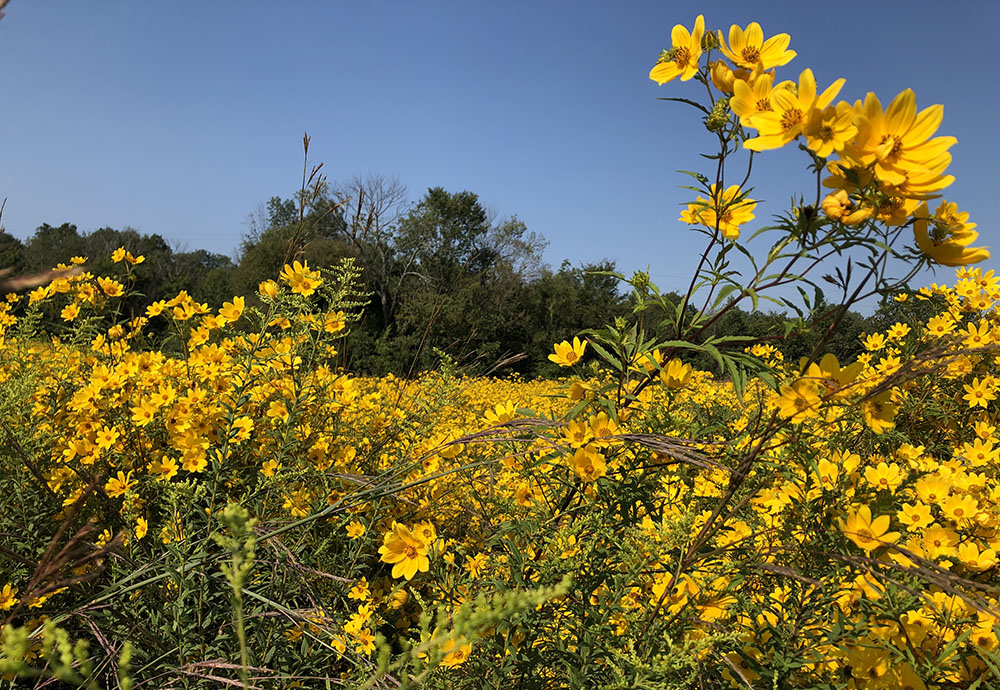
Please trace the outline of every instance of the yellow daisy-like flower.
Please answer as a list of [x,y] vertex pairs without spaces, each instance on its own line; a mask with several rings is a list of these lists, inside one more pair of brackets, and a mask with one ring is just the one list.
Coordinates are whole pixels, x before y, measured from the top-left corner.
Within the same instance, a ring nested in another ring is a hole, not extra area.
[[577,449],[573,456],[570,459],[570,466],[579,477],[585,482],[592,482],[606,474],[607,465],[604,455],[598,452],[594,446],[589,445]]
[[560,366],[571,366],[576,364],[582,359],[586,346],[586,341],[581,342],[578,337],[574,337],[572,345],[567,340],[554,345],[554,353],[548,355],[548,359],[554,362]]
[[967,401],[970,408],[980,407],[987,408],[989,403],[997,398],[993,387],[988,379],[982,379],[975,377],[971,384],[963,385],[966,392],[962,399]]
[[913,232],[919,249],[936,263],[954,267],[977,263],[990,258],[990,251],[984,247],[969,247],[979,236],[973,229],[977,224],[967,222],[968,214],[959,214],[954,204],[942,202],[934,216],[930,216],[926,202],[922,202],[914,212]]
[[286,264],[283,269],[280,275],[280,279],[288,284],[293,292],[307,297],[315,293],[315,291],[323,282],[318,271],[313,271],[309,269],[307,261],[302,263],[295,261],[291,266]]
[[804,129],[814,115],[814,111],[822,111],[826,109],[839,92],[845,82],[843,78],[837,80],[821,93],[817,95],[817,86],[814,75],[809,68],[801,72],[797,89],[775,89],[771,95],[772,110],[755,114],[749,118],[749,124],[759,131],[759,136],[744,142],[744,148],[758,152],[782,147],[804,133]]
[[657,63],[649,73],[649,77],[660,85],[679,77],[683,81],[689,80],[697,73],[699,60],[702,53],[702,38],[705,32],[704,15],[698,15],[693,31],[689,32],[687,28],[679,24],[674,26],[671,33],[672,43],[671,49],[663,52]]
[[355,520],[347,524],[346,529],[348,537],[352,539],[357,539],[364,535],[365,531],[365,526],[359,521]]
[[392,574],[393,578],[405,577],[409,581],[419,572],[427,572],[429,568],[428,547],[423,541],[411,533],[407,527],[394,521],[391,528],[384,536],[383,544],[379,549],[382,562],[393,564]]
[[851,513],[841,527],[842,532],[861,549],[870,552],[882,545],[895,543],[901,537],[899,532],[889,532],[891,519],[889,515],[883,515],[873,519],[870,508],[862,505],[858,510]]
[[123,472],[119,471],[116,477],[109,479],[104,488],[109,498],[115,498],[124,494],[136,485],[136,481],[132,480],[132,472],[130,471],[127,475]]
[[858,132],[854,143],[848,148],[847,158],[864,166],[874,165],[874,173],[880,181],[893,185],[903,184],[911,173],[927,172],[932,166],[957,140],[953,137],[932,137],[940,125],[943,117],[943,105],[934,105],[917,113],[915,94],[910,88],[897,95],[884,111],[879,100],[874,93],[869,92],[863,103],[859,101],[854,105],[858,115]]
[[699,196],[695,202],[682,212],[679,220],[691,224],[701,224],[712,230],[718,229],[725,239],[736,240],[740,234],[740,226],[754,219],[753,211],[757,201],[742,195],[740,185],[733,185],[720,192],[714,183],[710,188],[710,200]]
[[787,49],[790,41],[790,34],[782,33],[765,40],[762,28],[757,22],[751,22],[745,30],[737,25],[731,25],[728,44],[723,40],[722,31],[719,32],[720,49],[728,58],[741,67],[752,69],[759,66],[765,70],[785,65],[796,56],[796,52]]
[[10,609],[19,602],[16,596],[18,590],[8,583],[0,590],[0,611],[5,611]]
[[818,386],[812,379],[801,378],[789,385],[780,386],[781,397],[775,402],[779,413],[782,417],[790,418],[792,422],[798,423],[810,418],[819,417],[819,406],[821,401],[818,392]]

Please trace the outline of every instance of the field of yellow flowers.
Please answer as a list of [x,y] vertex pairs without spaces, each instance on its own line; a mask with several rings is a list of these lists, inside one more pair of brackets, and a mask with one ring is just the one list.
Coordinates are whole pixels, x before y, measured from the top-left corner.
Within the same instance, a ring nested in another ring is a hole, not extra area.
[[[92,276],[82,256],[56,268],[52,282],[0,304],[0,492],[0,615],[4,624],[0,670],[11,687],[54,679],[83,687],[517,687],[911,689],[1000,687],[1000,434],[997,429],[1000,277],[971,265],[988,257],[966,216],[944,201],[931,216],[926,200],[946,185],[949,137],[931,138],[941,120],[938,106],[917,113],[913,92],[904,92],[884,111],[873,94],[858,104],[833,103],[839,82],[819,93],[809,69],[795,82],[774,83],[773,70],[794,58],[784,34],[765,40],[757,24],[715,36],[699,17],[692,32],[680,24],[650,76],[661,83],[698,77],[723,95],[704,109],[706,127],[719,134],[725,157],[742,147],[759,153],[802,138],[832,190],[810,217],[792,216],[766,261],[797,261],[849,246],[876,252],[869,273],[881,291],[893,286],[881,260],[908,227],[915,233],[911,260],[957,267],[954,284],[887,293],[905,317],[885,332],[867,334],[864,354],[850,363],[820,352],[800,362],[785,361],[771,344],[705,338],[706,325],[729,304],[806,274],[798,269],[761,270],[698,311],[693,290],[662,337],[641,318],[658,293],[640,274],[631,279],[637,318],[554,345],[550,359],[569,373],[557,382],[463,377],[448,366],[413,380],[359,378],[337,367],[336,348],[362,309],[351,262],[323,271],[295,261],[257,292],[212,311],[188,293],[124,314],[138,257],[123,248],[114,253],[118,275]],[[719,174],[681,217],[710,237],[703,265],[711,278],[712,250],[734,247],[756,204]],[[697,370],[684,360],[694,350],[718,358],[721,373]],[[153,325],[167,326],[167,340],[150,337]],[[727,60],[701,63],[716,48]]]

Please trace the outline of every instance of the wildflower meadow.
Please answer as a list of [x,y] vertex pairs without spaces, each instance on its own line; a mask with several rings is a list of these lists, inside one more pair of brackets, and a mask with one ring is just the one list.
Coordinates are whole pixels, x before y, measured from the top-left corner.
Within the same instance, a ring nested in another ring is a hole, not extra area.
[[[788,34],[767,35],[758,23],[711,31],[702,16],[678,26],[650,73],[671,108],[699,119],[717,144],[686,178],[691,198],[671,232],[700,233],[704,242],[682,301],[669,301],[645,272],[614,276],[630,294],[631,313],[553,343],[548,358],[562,377],[467,376],[446,357],[436,370],[372,376],[345,370],[337,356],[372,296],[352,258],[322,266],[303,258],[290,238],[282,272],[215,310],[184,290],[171,299],[145,301],[135,276],[146,258],[123,245],[100,276],[88,268],[98,257],[75,256],[32,289],[10,290],[0,305],[0,687],[165,688],[602,688],[982,690],[1000,687],[1000,402],[1000,285],[968,214],[942,196],[954,180],[942,105],[920,104],[914,91],[837,101],[844,79],[819,84],[809,67],[795,68]],[[782,209],[753,199],[754,161],[781,147],[796,149],[807,182],[799,200]],[[849,308],[881,298],[899,319],[885,331],[866,333],[858,357],[842,362],[828,348]],[[784,331],[770,337],[716,333],[712,327],[738,307],[756,310],[775,303],[795,310]],[[817,334],[811,354],[792,362],[776,344],[807,325]],[[700,100],[676,97],[670,89],[690,80],[702,86]],[[946,283],[925,285],[930,268],[944,266]],[[821,284],[837,301],[814,298]]]

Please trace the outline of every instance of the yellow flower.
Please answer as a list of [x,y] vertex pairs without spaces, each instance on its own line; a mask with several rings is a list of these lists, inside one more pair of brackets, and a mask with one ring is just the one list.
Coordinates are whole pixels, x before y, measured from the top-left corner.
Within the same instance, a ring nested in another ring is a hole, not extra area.
[[885,391],[865,400],[862,405],[862,410],[867,426],[877,433],[881,433],[891,429],[895,426],[894,418],[899,407],[890,401],[890,391]]
[[114,263],[118,263],[125,259],[126,251],[124,247],[120,247],[111,253],[111,258]]
[[980,406],[986,409],[989,402],[995,400],[997,396],[988,378],[981,380],[977,377],[973,379],[971,386],[967,384],[963,386],[966,392],[962,399],[968,402],[970,408],[974,408]]
[[124,292],[124,288],[122,284],[115,280],[102,277],[98,277],[97,281],[100,288],[105,295],[112,297],[121,296]]
[[156,481],[166,482],[178,474],[178,465],[176,460],[165,455],[159,460],[155,460],[151,461],[147,468],[150,473],[156,476]]
[[897,514],[898,520],[912,529],[921,530],[925,528],[933,522],[930,506],[921,502],[917,502],[912,505],[908,503],[903,503],[901,509]]
[[74,320],[79,314],[80,312],[79,306],[76,303],[72,303],[65,306],[61,312],[61,317],[63,320],[70,321]]
[[828,353],[818,362],[812,362],[803,373],[803,377],[813,380],[817,384],[824,395],[834,399],[844,398],[850,392],[850,385],[857,377],[863,368],[863,364],[856,362],[841,368],[839,361],[835,355]]
[[20,601],[16,597],[18,590],[8,583],[0,590],[0,611],[5,611],[10,609]]
[[219,310],[219,317],[230,323],[237,321],[242,316],[245,306],[245,298],[241,296],[233,297],[233,302],[226,302]]
[[375,639],[373,634],[366,628],[362,628],[357,637],[356,651],[360,654],[370,655],[375,650]]
[[398,522],[393,522],[391,529],[384,535],[383,544],[379,549],[382,562],[393,564],[392,578],[404,577],[410,581],[418,572],[427,572],[429,568],[428,547],[423,541],[412,534],[408,528]]
[[309,269],[307,261],[302,263],[295,261],[291,266],[287,265],[284,266],[280,275],[280,279],[289,284],[293,293],[300,294],[307,297],[314,294],[316,288],[320,286],[323,282],[318,271],[313,271]]
[[134,530],[135,535],[136,539],[140,540],[144,538],[148,532],[148,523],[144,517],[138,517],[136,521],[136,526]]
[[929,559],[933,559],[943,556],[950,556],[955,555],[955,547],[958,543],[958,536],[955,531],[936,525],[934,525],[924,532],[922,545]]
[[926,202],[922,202],[914,212],[914,220],[913,229],[918,248],[937,263],[948,266],[962,266],[980,262],[990,257],[990,251],[984,247],[969,247],[978,237],[978,233],[973,230],[975,223],[967,223],[968,214],[958,214],[943,201],[934,216],[930,217]]
[[567,340],[554,345],[554,354],[547,355],[549,360],[561,366],[572,366],[579,362],[582,358],[587,345],[586,341],[581,342],[578,337],[574,337],[572,345]]
[[853,140],[858,128],[854,125],[855,113],[852,107],[845,102],[841,102],[834,106],[830,106],[823,109],[815,109],[811,111],[803,130],[809,148],[815,152],[817,156],[825,158],[836,152],[842,151]]
[[260,283],[258,287],[258,290],[261,295],[272,298],[276,297],[278,293],[278,286],[276,282],[272,280],[267,280]]
[[702,53],[702,38],[705,32],[704,15],[698,15],[693,31],[689,32],[687,28],[679,24],[674,26],[671,33],[672,43],[671,49],[662,53],[657,63],[649,73],[649,77],[660,85],[679,77],[681,81],[689,80],[697,73],[699,60]]
[[119,471],[117,477],[109,479],[104,488],[109,498],[115,498],[124,494],[135,486],[138,483],[132,479],[132,472],[130,471],[126,476],[125,472]]
[[662,383],[666,388],[682,388],[690,378],[693,368],[690,364],[684,364],[679,358],[672,358],[661,370],[659,376]]
[[947,498],[942,502],[941,507],[942,511],[947,518],[957,523],[974,518],[979,509],[979,505],[976,499],[969,495],[961,496],[954,495]]
[[781,386],[780,391],[781,396],[776,403],[779,414],[783,417],[790,418],[792,422],[798,423],[810,418],[819,417],[819,406],[821,401],[818,392],[818,385],[810,379],[801,378],[789,385]]
[[[869,92],[863,103],[857,102],[854,107],[858,113],[858,131],[855,140],[845,153],[848,159],[865,167],[874,164],[874,174],[880,181],[894,185],[904,184],[911,173],[926,173],[957,140],[953,137],[931,137],[939,127],[943,117],[943,105],[933,105],[917,114],[915,94],[910,88],[897,95],[883,113],[880,101],[874,93]],[[948,179],[939,189],[948,184]]]
[[721,193],[713,183],[710,188],[711,200],[699,197],[682,212],[679,220],[691,224],[701,224],[712,230],[718,229],[726,239],[735,240],[740,236],[740,226],[754,219],[753,211],[757,202],[749,197],[743,196],[739,185],[732,185]]
[[606,462],[605,457],[592,446],[588,445],[577,449],[570,461],[570,466],[579,477],[585,482],[592,482],[606,474]]
[[95,441],[96,446],[101,449],[104,450],[111,448],[120,436],[120,432],[114,427],[109,427],[105,426],[97,433]]
[[879,463],[876,467],[868,467],[865,471],[865,477],[866,481],[877,489],[893,492],[906,479],[906,474],[901,471],[899,465],[895,463],[887,463],[883,461]]
[[822,111],[827,107],[843,86],[845,79],[838,79],[822,93],[817,96],[817,85],[811,69],[806,69],[800,75],[797,89],[775,89],[771,95],[772,110],[758,113],[750,118],[750,125],[759,131],[759,136],[744,142],[744,148],[758,152],[778,148],[790,142],[803,133],[803,129],[813,116],[813,111]]
[[346,529],[348,537],[352,539],[357,539],[364,535],[366,528],[360,521],[355,520],[347,524]]
[[775,88],[786,88],[795,87],[792,82],[783,82],[774,87],[773,83],[774,73],[764,73],[753,79],[735,79],[732,88],[733,96],[730,100],[729,107],[740,119],[741,124],[746,127],[750,126],[751,118],[759,113],[772,111],[771,95]]
[[886,515],[879,516],[873,520],[869,506],[863,506],[851,513],[841,527],[845,535],[860,548],[869,552],[884,544],[895,543],[901,535],[897,532],[888,532],[891,520],[890,516]]
[[787,49],[790,39],[789,33],[778,34],[765,41],[762,29],[757,22],[751,22],[745,30],[737,25],[732,25],[729,32],[728,47],[719,31],[720,50],[737,65],[750,69],[757,67],[766,70],[785,65],[796,56],[796,52]]
[[464,644],[460,644],[449,638],[443,645],[441,651],[445,653],[440,665],[448,668],[452,668],[461,665],[471,655],[472,645],[468,643]]

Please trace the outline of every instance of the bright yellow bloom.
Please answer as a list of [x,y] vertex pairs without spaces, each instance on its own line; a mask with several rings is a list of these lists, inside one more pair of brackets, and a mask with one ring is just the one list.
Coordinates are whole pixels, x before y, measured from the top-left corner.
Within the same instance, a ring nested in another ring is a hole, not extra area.
[[702,53],[702,38],[705,32],[704,15],[698,15],[693,31],[689,32],[687,28],[679,24],[674,26],[671,33],[672,43],[671,49],[662,53],[657,63],[649,73],[649,77],[660,85],[679,77],[683,81],[689,80],[697,73],[699,60]]
[[134,532],[136,539],[141,540],[147,535],[148,531],[148,523],[146,519],[142,517],[138,517],[136,521],[136,525],[134,529]]
[[912,504],[907,503],[903,503],[901,509],[897,514],[898,520],[912,529],[918,530],[922,530],[933,522],[930,506],[920,502]]
[[80,312],[79,306],[75,303],[71,303],[64,307],[60,315],[63,320],[70,321],[76,319]]
[[588,445],[577,449],[570,459],[570,466],[579,477],[585,482],[592,482],[606,474],[606,461],[604,455],[598,452],[594,446]]
[[229,323],[235,322],[242,316],[245,306],[245,298],[241,296],[233,297],[233,302],[225,302],[219,311],[219,317]]
[[887,463],[883,461],[879,463],[876,467],[867,467],[865,471],[865,480],[879,490],[886,490],[893,492],[906,479],[906,474],[902,472],[898,464],[894,463]]
[[801,378],[789,385],[783,385],[780,389],[781,397],[775,402],[779,413],[782,417],[790,418],[792,422],[799,423],[807,419],[819,416],[820,399],[818,386],[812,379]]
[[812,380],[819,386],[819,390],[823,392],[824,397],[835,399],[843,398],[850,393],[850,385],[862,370],[863,366],[859,361],[841,368],[839,361],[835,355],[828,353],[818,362],[812,362],[803,373],[803,377]]
[[737,25],[731,25],[728,44],[723,40],[722,31],[719,32],[720,50],[736,64],[747,69],[759,68],[766,70],[785,65],[796,56],[796,52],[787,49],[790,41],[790,34],[782,33],[765,40],[762,29],[757,22],[751,22],[745,30]]
[[355,520],[347,524],[346,529],[348,537],[352,539],[357,539],[364,535],[366,530],[364,525],[359,521]]
[[587,345],[586,341],[581,342],[578,337],[574,337],[572,345],[567,340],[554,345],[554,354],[547,355],[549,360],[561,366],[571,366],[576,364],[582,358]]
[[938,159],[957,141],[954,137],[942,137],[930,138],[939,127],[943,116],[943,106],[935,105],[917,113],[915,94],[911,89],[906,89],[895,98],[883,112],[879,99],[869,91],[863,103],[857,102],[854,107],[858,113],[858,132],[855,141],[848,149],[847,158],[863,166],[874,165],[874,173],[880,181],[894,185],[903,184],[909,174],[929,171],[929,164]]
[[165,455],[159,460],[155,460],[151,461],[147,468],[150,473],[156,476],[156,480],[165,482],[176,476],[178,469],[178,465],[176,460]]
[[0,590],[0,611],[5,611],[10,609],[19,602],[16,596],[18,590],[8,583]]
[[739,78],[734,80],[732,88],[733,96],[730,100],[729,107],[740,119],[741,124],[745,127],[751,126],[751,118],[760,113],[773,111],[771,96],[775,89],[794,88],[794,83],[789,81],[782,82],[774,86],[774,73],[764,73],[751,80]]
[[710,200],[700,196],[681,213],[680,220],[689,224],[701,224],[712,230],[718,229],[725,238],[735,240],[740,236],[740,226],[754,219],[753,211],[757,201],[742,195],[740,185],[732,185],[721,193],[713,183],[710,188]]
[[427,572],[429,568],[428,547],[422,540],[413,535],[407,527],[394,521],[391,528],[384,536],[383,545],[378,549],[381,556],[381,561],[393,564],[392,578],[404,577],[410,581],[418,572]]
[[445,653],[440,665],[448,668],[452,668],[461,665],[471,655],[472,647],[470,643],[461,644],[452,639],[448,639],[444,644],[440,650]]
[[968,214],[957,214],[953,205],[943,201],[932,218],[929,214],[927,204],[923,201],[914,212],[913,232],[919,249],[937,263],[948,266],[962,266],[980,262],[990,257],[990,251],[984,247],[969,247],[978,237],[978,233],[973,230],[975,223],[967,223]]
[[258,287],[258,290],[261,295],[272,298],[276,297],[278,293],[278,286],[276,282],[272,280],[267,280],[260,283]]
[[968,402],[970,408],[980,407],[987,408],[989,403],[997,398],[994,387],[987,378],[980,380],[977,376],[970,384],[963,385],[966,392],[962,399]]
[[104,450],[111,448],[120,436],[120,432],[114,427],[107,427],[105,426],[97,433],[95,441],[96,446],[101,449]]
[[947,518],[957,523],[974,518],[978,511],[979,505],[977,500],[970,495],[960,496],[955,495],[949,497],[942,502],[941,507],[942,511]]
[[97,281],[100,288],[105,295],[112,297],[121,296],[124,292],[124,288],[122,284],[115,280],[103,277],[98,277]]
[[957,557],[965,566],[973,570],[978,571],[986,570],[996,565],[998,561],[996,551],[991,548],[981,549],[975,544],[971,542],[967,542],[960,544],[957,548]]
[[110,498],[115,498],[124,494],[133,488],[138,483],[133,479],[131,470],[127,475],[123,472],[119,470],[117,477],[109,479],[104,488]]
[[865,400],[862,405],[862,410],[867,426],[877,433],[882,433],[895,427],[894,417],[899,407],[891,402],[891,395],[889,391],[885,391]]
[[845,102],[841,102],[834,106],[830,106],[823,109],[812,109],[803,130],[809,148],[815,152],[817,156],[825,158],[836,152],[842,151],[854,137],[858,128],[854,125],[855,115],[853,108]]
[[661,370],[659,376],[662,383],[666,388],[680,388],[684,387],[690,378],[693,371],[692,365],[683,363],[679,358],[672,358]]
[[969,461],[973,467],[981,467],[993,463],[1000,463],[1000,448],[994,448],[993,442],[976,438],[973,443],[965,443],[963,447],[963,454]]
[[111,253],[111,258],[114,263],[118,263],[125,259],[126,251],[124,247],[120,247]]
[[845,535],[861,549],[870,552],[882,545],[895,543],[901,535],[897,532],[888,532],[891,520],[890,516],[883,515],[873,519],[869,506],[861,506],[858,510],[851,513],[841,527]]
[[817,85],[811,69],[806,69],[800,75],[798,89],[775,89],[771,95],[772,110],[758,113],[750,118],[750,125],[759,131],[758,137],[745,141],[743,147],[757,152],[778,148],[787,144],[800,135],[815,111],[822,111],[827,107],[843,86],[845,80],[841,78],[836,81],[821,94],[817,95]]
[[955,555],[955,547],[958,543],[958,536],[955,531],[936,525],[934,525],[925,531],[922,544],[928,558],[934,559],[943,556],[950,556]]
[[293,292],[307,297],[315,293],[315,291],[323,282],[318,271],[313,271],[309,269],[307,261],[302,263],[295,261],[291,266],[286,264],[283,268],[279,278],[288,284]]

